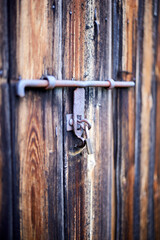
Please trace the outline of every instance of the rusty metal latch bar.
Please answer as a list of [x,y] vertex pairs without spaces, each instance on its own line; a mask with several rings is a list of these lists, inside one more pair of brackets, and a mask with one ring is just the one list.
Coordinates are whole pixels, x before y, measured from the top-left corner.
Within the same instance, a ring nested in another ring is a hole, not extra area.
[[89,131],[91,127],[91,125],[88,120],[84,117],[85,103],[85,87],[105,87],[109,89],[111,89],[117,87],[131,87],[135,86],[135,83],[130,81],[131,82],[119,81],[114,81],[113,79],[109,79],[105,81],[84,81],[62,80],[58,80],[53,76],[45,75],[41,78],[43,79],[31,80],[20,80],[17,85],[17,95],[21,97],[25,97],[25,88],[28,87],[32,87],[48,89],[52,89],[58,87],[75,87],[74,93],[74,97],[73,114],[67,114],[66,117],[67,127],[66,125],[67,131],[74,131],[74,134],[80,139],[82,143],[81,146],[84,146],[86,143],[88,154],[93,154],[92,146],[91,141],[89,137]]
[[131,81],[115,81],[112,79],[108,79],[104,81],[84,81],[66,80],[56,80],[55,76],[45,75],[40,79],[28,80],[26,79],[20,80],[17,85],[17,95],[21,97],[24,97],[25,95],[25,88],[30,87],[37,88],[52,89],[58,87],[76,87],[80,88],[91,87],[104,87],[109,89],[117,87],[123,88],[124,87],[131,87],[135,86],[135,82]]

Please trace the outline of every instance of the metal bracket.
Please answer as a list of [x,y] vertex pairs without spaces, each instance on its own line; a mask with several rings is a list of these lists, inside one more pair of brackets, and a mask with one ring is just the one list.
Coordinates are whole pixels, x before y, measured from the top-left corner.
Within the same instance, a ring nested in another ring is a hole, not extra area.
[[85,99],[85,89],[83,88],[76,88],[78,89],[74,90],[74,98],[73,115],[73,126],[75,135],[79,138],[82,139],[83,129],[78,122],[78,120],[80,120],[84,119],[84,115]]
[[[91,125],[89,121],[88,120],[84,118],[85,100],[85,89],[83,88],[78,88],[74,90],[74,101],[73,110],[73,114],[68,114],[66,115],[67,127],[67,131],[71,131],[73,130],[76,136],[83,142],[83,147],[85,143],[90,143],[89,147],[87,148],[91,150],[91,144],[89,139],[85,139],[88,138],[88,130],[92,129],[91,128]],[[87,151],[90,153],[93,151]],[[83,136],[84,135],[84,131],[86,136]]]
[[78,122],[84,119],[84,115],[85,99],[85,89],[83,88],[78,88],[74,90],[74,99],[73,114],[67,114],[66,118],[67,122],[67,131],[71,131],[73,130],[76,136],[84,142],[84,138],[82,136],[84,131],[83,127],[84,123],[79,124],[81,123]]
[[73,114],[67,114],[66,117],[67,131],[73,131]]

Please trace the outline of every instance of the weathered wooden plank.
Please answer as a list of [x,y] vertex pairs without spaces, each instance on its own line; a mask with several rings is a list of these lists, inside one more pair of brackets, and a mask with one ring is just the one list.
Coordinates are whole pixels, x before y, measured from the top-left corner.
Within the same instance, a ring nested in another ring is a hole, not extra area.
[[140,178],[141,176],[140,183],[140,239],[146,239],[148,234],[150,236],[150,223],[151,225],[153,220],[149,213],[149,205],[153,203],[148,201],[152,199],[149,198],[149,183],[153,182],[153,180],[150,176],[149,172],[154,170],[150,168],[150,161],[152,158],[150,152],[153,146],[152,137],[153,131],[151,131],[151,124],[154,119],[153,112],[154,102],[154,98],[152,90],[153,78],[152,74],[153,68],[154,59],[153,44],[153,6],[151,1],[146,1],[144,7],[144,15],[143,46],[142,67],[141,90],[141,99],[142,103],[141,108],[141,127],[140,131],[141,137],[141,142],[140,165]]
[[29,239],[46,239],[50,238],[61,239],[63,235],[63,213],[62,196],[63,192],[62,183],[62,174],[63,168],[59,165],[62,160],[61,148],[62,142],[61,126],[62,118],[59,98],[58,94],[49,92],[40,92],[36,91],[27,93],[25,99],[20,99],[15,96],[15,90],[13,87],[12,92],[12,109],[14,109],[12,113],[12,123],[13,131],[12,135],[13,143],[13,162],[14,166],[13,170],[14,178],[14,183],[13,187],[14,193],[14,235],[16,238]]
[[[134,183],[134,172],[135,130],[135,91],[134,87],[129,89],[120,89],[114,93],[115,95],[114,100],[115,108],[114,112],[115,116],[114,121],[115,128],[114,139],[116,166],[117,204],[117,213],[116,220],[117,224],[116,235],[116,239],[133,239],[133,215]],[[113,51],[113,62],[114,78],[119,80],[128,81],[132,81],[135,79],[136,69],[136,61],[137,39],[137,23],[138,5],[138,1],[125,0],[118,3],[114,2],[113,23],[114,26],[113,31],[114,40]],[[128,225],[130,226],[128,229]]]
[[[63,1],[63,54],[62,51],[62,1],[54,1],[54,9],[51,2],[46,0],[37,2],[22,0],[10,1],[10,35],[11,39],[10,48],[10,79],[18,78],[19,74],[23,78],[38,78],[44,73],[55,74],[59,80],[61,76],[62,61],[61,56],[63,55],[63,78],[70,79],[92,80],[97,79],[104,80],[111,76],[112,66],[112,49],[113,55],[113,77],[128,81],[134,78],[136,73],[136,96],[134,96],[134,89],[118,90],[114,95],[113,107],[111,91],[104,89],[86,89],[86,116],[92,123],[90,135],[95,155],[88,156],[84,148],[82,152],[77,146],[79,142],[73,134],[66,132],[66,123],[62,123],[62,110],[65,115],[73,112],[73,90],[65,90],[63,95],[64,99],[62,109],[62,90],[51,91],[29,91],[24,99],[20,99],[15,96],[15,87],[11,85],[11,103],[13,175],[13,218],[14,238],[39,239],[63,239],[63,170],[62,155],[64,146],[65,220],[65,239],[80,239],[113,239],[116,233],[116,239],[146,239],[159,238],[159,133],[159,52],[157,56],[156,69],[157,80],[156,151],[154,178],[154,209],[153,205],[153,187],[155,115],[154,61],[155,57],[155,32],[157,15],[156,8],[158,1],[154,1],[154,10],[151,0],[139,1],[139,15],[137,24],[137,1],[125,0],[121,2],[113,1],[113,12],[111,1],[69,1]],[[4,157],[9,161],[3,162],[4,154],[0,156],[1,178],[5,173],[4,184],[0,183],[0,195],[1,217],[1,223],[2,235],[9,228],[8,236],[11,237],[12,232],[11,221],[11,179],[9,111],[9,99],[7,87],[3,87],[1,93],[0,108],[3,118],[0,122],[2,131],[0,135],[0,151],[4,152],[4,143],[9,150]],[[113,139],[114,141],[114,155],[116,160],[117,218],[117,229],[115,234],[115,213]],[[6,205],[2,205],[2,195],[9,209],[8,215],[5,215]],[[114,136],[112,130],[112,107],[114,114]],[[138,23],[138,50],[136,42],[136,29]],[[112,11],[113,13],[113,50],[112,47]],[[5,62],[0,55],[0,65]],[[136,66],[136,49],[137,51],[137,69]],[[7,192],[2,189],[7,185]],[[159,48],[159,34],[158,36],[158,50]],[[7,65],[4,65],[3,69],[7,69]],[[64,131],[64,142],[62,135]],[[4,129],[8,130],[3,133]]]
[[9,89],[7,85],[8,84],[4,84],[0,86],[0,239],[12,239],[12,181],[11,183],[12,175],[11,157],[11,153],[10,122],[10,114],[9,93]]
[[[154,45],[155,38],[154,34],[155,28],[155,24],[154,20],[157,16],[154,16],[154,11],[152,1],[147,0],[143,2],[139,1],[138,36],[137,73],[136,76],[136,133],[135,156],[135,177],[134,218],[134,232],[135,238],[144,239],[154,239],[154,223],[153,192],[153,180],[154,164],[155,126],[155,79],[154,74],[155,68],[154,64],[155,60],[155,43]],[[157,4],[157,1],[154,2]]]
[[[13,201],[13,226],[14,230],[13,234],[15,239],[63,239],[63,163],[62,110],[62,90],[48,91],[29,91],[23,99],[16,97],[15,87],[11,85],[12,131],[13,169],[13,190],[14,194]],[[10,59],[10,79],[17,79],[19,75],[25,79],[40,78],[43,73],[54,74],[57,78],[61,78],[61,40],[62,2],[58,0],[54,2],[55,8],[52,8],[52,2],[47,0],[43,1],[20,1],[10,1],[10,34],[12,37],[11,41],[12,49]]]
[[[64,193],[65,223],[65,239],[76,239],[85,238],[88,233],[86,230],[85,223],[84,186],[83,182],[84,182],[85,166],[86,164],[84,160],[82,164],[79,155],[82,154],[81,159],[84,153],[78,153],[78,148],[74,147],[77,143],[76,137],[74,137],[72,132],[66,133],[66,129],[64,124],[64,187],[65,185]],[[63,62],[63,78],[70,79],[73,77],[77,79],[79,78],[83,79],[84,70],[83,63],[78,59],[83,59],[84,51],[80,51],[81,47],[83,50],[84,42],[84,32],[85,28],[84,21],[84,13],[85,9],[84,0],[81,7],[81,1],[63,1],[63,49],[64,47],[63,53],[64,57]],[[72,113],[73,109],[72,108],[73,90],[69,90],[64,93],[64,117],[66,113]]]
[[3,0],[1,0],[0,3],[0,83],[4,83],[7,82],[8,72],[8,65],[9,67],[8,58],[8,48],[9,50],[8,43],[8,20],[7,1]]
[[[79,142],[72,132],[66,132],[66,128],[64,128],[64,147],[65,151],[64,160],[65,200],[65,239],[110,239],[114,238],[114,205],[113,188],[114,171],[113,167],[112,114],[112,106],[111,91],[104,89],[96,89],[86,89],[86,111],[85,116],[92,124],[92,128],[90,131],[90,137],[93,145],[94,155],[88,156],[85,148],[81,151],[77,146]],[[63,45],[64,43],[63,76],[64,79],[71,79],[92,80],[99,79],[104,80],[111,76],[111,8],[111,1],[72,1],[68,0],[63,2]],[[64,114],[72,113],[72,108],[73,90],[64,90]],[[94,21],[97,20],[98,25]]]
[[147,239],[148,213],[148,197],[149,169],[149,157],[150,135],[151,110],[153,102],[151,90],[152,76],[153,55],[152,48],[153,41],[152,38],[152,2],[150,1],[146,1],[144,7],[144,26],[143,47],[142,68],[141,91],[141,98],[142,102],[141,113],[141,127],[140,131],[141,137],[141,143],[140,164],[141,172],[140,177],[141,175],[140,184],[140,239]]
[[1,0],[0,3],[0,239],[12,239],[12,185],[11,180],[12,176],[11,155],[11,138],[10,133],[11,135],[10,128],[10,104],[9,89],[6,83],[7,83],[8,73],[8,22],[7,1]]
[[160,230],[159,226],[160,220],[160,3],[159,6],[157,6],[159,10],[158,13],[158,26],[156,38],[157,40],[157,45],[156,50],[157,54],[156,61],[156,104],[156,135],[155,154],[155,159],[154,178],[154,223],[155,239],[160,239]]

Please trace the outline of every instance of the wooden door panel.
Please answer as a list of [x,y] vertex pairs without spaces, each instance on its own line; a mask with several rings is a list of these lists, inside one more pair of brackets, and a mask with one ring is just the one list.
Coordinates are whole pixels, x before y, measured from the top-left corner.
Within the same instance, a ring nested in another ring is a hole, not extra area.
[[[156,83],[156,89],[155,87],[156,95],[156,111],[155,113],[156,117],[156,121],[155,136],[156,134],[155,143],[155,157],[154,176],[154,181],[153,179],[154,187],[153,189],[154,193],[154,227],[153,231],[155,232],[155,239],[159,239],[160,237],[160,231],[159,227],[160,217],[160,190],[159,192],[160,186],[160,17],[159,17],[158,21],[158,24],[156,36],[156,62],[155,69],[156,79],[155,77]],[[158,15],[158,16],[160,16],[160,7],[159,6]]]
[[12,239],[12,173],[11,150],[11,139],[10,116],[10,100],[9,87],[7,84],[8,80],[9,58],[9,54],[8,31],[8,12],[7,1],[3,0],[0,3],[0,239]]
[[57,239],[62,238],[63,234],[63,194],[62,177],[63,171],[61,141],[62,131],[61,127],[62,117],[60,109],[61,101],[60,103],[59,96],[60,92],[48,92],[32,91],[26,93],[26,98],[20,99],[16,95],[14,85],[12,88],[12,109],[15,109],[12,113],[12,130],[13,166],[13,175],[14,183],[13,187],[14,197],[14,210],[13,214],[14,224],[14,235],[16,239],[47,239],[52,238]]
[[[85,147],[82,151],[77,146],[79,143],[75,136],[64,128],[64,154],[65,204],[65,235],[66,239],[110,239],[114,238],[114,184],[113,149],[112,116],[112,92],[105,89],[99,89],[91,88],[86,90],[85,96],[86,100],[85,105],[85,117],[93,124],[89,134],[93,145],[94,155],[88,156]],[[110,1],[98,1],[94,2],[84,1],[69,1],[63,1],[63,17],[64,21],[63,30],[63,44],[64,48],[63,69],[63,79],[71,79],[87,81],[88,80],[104,80],[111,76],[111,29],[112,25],[111,20],[111,5]],[[73,96],[73,90],[64,90],[64,116],[69,113],[73,113],[73,106],[72,102]]]
[[[154,155],[155,139],[155,105],[156,101],[155,74],[155,58],[157,23],[157,1],[153,4],[149,1],[142,2],[140,1],[123,1],[119,8],[120,12],[117,16],[121,16],[122,32],[120,26],[119,28],[122,33],[120,36],[120,55],[120,69],[122,68],[121,78],[128,80],[135,77],[136,81],[135,98],[133,90],[120,90],[118,100],[118,115],[119,117],[116,130],[118,141],[115,145],[117,148],[116,152],[117,160],[117,201],[118,205],[117,212],[117,238],[120,239],[150,239],[154,238],[158,239],[158,231],[154,231],[154,219],[153,190]],[[117,54],[113,63],[117,64]],[[115,15],[115,21],[120,21]]]
[[[1,0],[0,5],[0,175],[0,237],[8,239],[145,239],[159,239],[160,234],[159,227],[160,214],[159,199],[159,121],[160,117],[159,102],[160,95],[159,90],[159,56],[160,8],[158,0],[153,1],[125,0],[121,1],[99,0],[95,1],[75,0],[42,0],[38,1],[26,0]],[[91,122],[92,127],[89,133],[93,147],[94,155],[88,155],[85,147],[79,148],[80,140],[71,132],[66,131],[66,114],[73,113],[73,97],[74,89],[69,88],[50,90],[27,89],[25,98],[16,97],[16,86],[19,76],[23,79],[39,79],[43,74],[53,75],[58,79],[72,79],[85,81],[113,79],[127,81],[135,80],[136,84],[135,88],[129,89],[119,89],[85,88],[85,117]]]
[[[116,239],[133,239],[134,203],[134,187],[135,165],[135,109],[136,105],[135,88],[131,88],[129,89],[119,89],[114,91],[114,145],[116,172],[116,214]],[[136,79],[136,69],[137,47],[137,31],[138,1],[123,1],[113,5],[113,23],[114,27],[113,32],[113,75],[116,80],[132,81]]]
[[135,238],[145,239],[150,238],[148,239],[154,238],[153,225],[154,225],[153,216],[154,207],[153,202],[153,181],[155,150],[155,99],[156,95],[155,90],[155,77],[153,73],[155,70],[155,63],[154,65],[155,57],[155,44],[156,40],[155,36],[156,28],[154,10],[153,12],[154,6],[151,1],[145,1],[145,4],[139,2],[138,35],[137,67],[136,78],[136,125],[135,132],[136,130],[135,151],[135,175],[134,212],[134,234]]
[[7,1],[3,0],[1,0],[0,3],[0,84],[8,82],[7,81],[8,76],[9,62],[9,51],[8,34],[8,27],[7,29],[8,23],[8,10]]
[[[62,108],[62,90],[48,91],[26,91],[26,96],[22,99],[16,96],[15,84],[11,84],[12,124],[13,177],[13,233],[15,239],[63,239],[63,159]],[[10,1],[10,31],[12,51],[10,53],[10,80],[18,79],[19,76],[24,79],[39,79],[44,74],[54,74],[59,80],[61,77],[61,37],[61,20],[61,9],[62,5],[59,1],[55,1],[56,11],[54,10],[52,2],[47,0],[43,1]]]
[[11,139],[10,118],[10,112],[9,89],[7,84],[2,84],[4,85],[0,85],[0,239],[12,239],[12,172],[11,153]]

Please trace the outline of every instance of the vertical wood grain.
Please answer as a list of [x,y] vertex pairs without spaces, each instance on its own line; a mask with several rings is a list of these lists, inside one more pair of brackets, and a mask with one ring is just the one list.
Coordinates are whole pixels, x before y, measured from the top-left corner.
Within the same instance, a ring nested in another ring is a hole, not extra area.
[[9,89],[6,83],[2,85],[0,85],[0,239],[12,239],[12,206],[12,177],[11,152],[11,142],[10,121],[10,114],[9,93]]
[[154,78],[155,70],[155,35],[156,21],[157,15],[156,15],[154,7],[157,3],[157,0],[153,3],[147,0],[143,2],[139,1],[138,34],[138,40],[137,63],[136,86],[136,131],[135,154],[135,174],[134,213],[134,234],[135,238],[145,239],[147,238],[154,239],[154,219],[153,190],[153,180],[154,162],[155,128],[155,76]]
[[[160,239],[159,225],[160,219],[159,166],[160,120],[160,8],[158,0],[133,1],[129,0],[114,1],[106,0],[67,0],[43,1],[21,0],[7,1],[1,0],[0,5],[0,72],[0,114],[0,238],[5,239],[140,239]],[[25,98],[21,99],[16,96],[16,89],[12,79],[17,81],[18,77],[32,79],[41,77],[44,73],[53,75],[60,79],[91,80],[105,80],[112,77],[116,80],[130,81],[135,79],[136,87],[131,89],[112,90],[97,88],[85,88],[85,116],[93,125],[89,132],[94,151],[93,155],[88,156],[85,148],[80,148],[80,141],[74,136],[73,132],[66,132],[66,114],[73,113],[73,89],[39,90],[27,90]],[[10,87],[6,84],[7,79],[11,82]]]
[[[116,1],[113,4],[113,22],[117,27],[113,31],[114,40],[113,45],[113,64],[114,76],[122,78],[124,80],[130,80],[136,78],[136,94],[134,97],[133,90],[119,90],[118,99],[116,92],[114,95],[114,100],[118,107],[114,106],[114,113],[118,120],[114,122],[115,128],[114,138],[116,139],[114,144],[115,148],[116,163],[117,195],[117,239],[147,239],[145,238],[153,239],[156,234],[154,231],[154,224],[155,205],[153,205],[153,173],[155,166],[155,180],[158,176],[157,168],[154,164],[155,128],[155,102],[156,97],[155,78],[156,32],[158,1],[120,1],[118,5]],[[155,189],[159,184],[155,181]],[[156,145],[160,144],[156,139]],[[116,68],[118,63],[119,69]]]
[[[63,158],[62,115],[62,90],[48,91],[29,91],[23,99],[16,97],[15,87],[11,84],[12,128],[13,172],[13,190],[14,194],[13,205],[13,217],[14,239],[63,239]],[[28,79],[40,78],[44,74],[54,74],[59,80],[61,77],[61,42],[62,1],[54,1],[55,9],[52,2],[47,0],[43,1],[15,1],[10,1],[10,30],[12,51],[10,53],[10,78],[13,79],[21,75],[21,78]]]
[[141,113],[141,128],[140,132],[141,136],[141,142],[140,165],[141,170],[140,191],[140,239],[146,239],[147,237],[148,211],[147,213],[148,205],[148,193],[149,171],[149,165],[150,135],[150,131],[151,111],[153,102],[151,90],[152,76],[153,55],[152,48],[152,43],[153,45],[152,38],[152,2],[146,0],[144,8],[144,21],[143,50],[144,48],[142,60],[143,61],[142,66],[141,95],[142,104]]
[[[85,89],[86,93],[85,117],[93,124],[89,134],[93,145],[94,154],[90,156],[87,155],[85,148],[81,150],[78,146],[79,142],[72,132],[67,132],[64,124],[64,145],[65,153],[64,157],[65,197],[65,235],[66,239],[110,239],[114,238],[114,215],[113,187],[114,174],[113,161],[112,108],[112,98],[111,91],[93,88]],[[95,80],[104,80],[111,76],[111,46],[112,36],[111,31],[112,7],[110,1],[69,1],[63,1],[63,18],[64,22],[63,29],[63,44],[64,48],[63,69],[63,78],[68,79]],[[71,102],[73,98],[73,90],[64,90],[64,114],[72,113],[73,109]],[[97,15],[95,20],[95,10]],[[98,27],[95,21],[97,19]]]
[[[84,194],[85,190],[84,184],[85,184],[86,161],[81,162],[81,159],[84,159],[84,154],[79,152],[76,146],[78,143],[72,132],[66,132],[66,121],[64,124],[64,191],[65,223],[65,239],[79,239],[83,238],[86,239],[88,235],[87,228],[85,221],[85,198]],[[67,1],[63,1],[63,79],[70,79],[74,78],[83,80],[84,70],[84,63],[79,60],[84,58],[84,47],[85,17],[85,1]],[[63,96],[64,112],[64,116],[69,113],[73,113],[73,89],[64,90]],[[86,212],[90,210],[86,208]]]
[[63,209],[62,198],[63,194],[62,181],[62,166],[60,166],[62,159],[60,151],[61,145],[60,138],[62,137],[60,124],[61,120],[61,111],[60,107],[59,96],[44,92],[29,92],[24,99],[19,99],[15,97],[15,91],[13,87],[12,92],[12,108],[15,109],[12,113],[12,125],[14,129],[12,137],[13,141],[13,159],[14,167],[13,171],[14,177],[14,225],[15,229],[14,236],[26,239],[47,239],[52,238],[63,239]]
[[3,0],[1,0],[0,3],[0,84],[8,82],[7,81],[8,74],[9,62],[9,58],[8,60],[9,55],[8,50],[9,50],[8,43],[8,10],[7,1]]
[[0,3],[0,239],[12,239],[12,199],[12,173],[11,150],[11,140],[10,117],[10,105],[9,86],[7,85],[8,77],[9,60],[9,56],[8,49],[9,51],[8,42],[8,10],[7,1],[3,0]]
[[160,237],[160,230],[159,226],[160,218],[160,5],[159,3],[158,20],[158,26],[156,38],[157,40],[156,53],[157,51],[156,62],[156,70],[155,68],[156,74],[156,135],[155,154],[155,159],[154,178],[154,223],[155,239],[159,239]]
[[[134,172],[135,130],[135,88],[128,88],[124,89],[115,90],[114,104],[115,104],[114,116],[115,134],[114,132],[116,166],[117,204],[117,213],[116,220],[117,224],[116,239],[133,239],[133,211],[134,189]],[[113,24],[116,28],[113,28],[113,32],[115,32],[113,40],[113,60],[114,78],[118,80],[128,81],[132,81],[135,79],[136,69],[136,61],[137,39],[137,23],[138,5],[138,1],[122,1],[118,4],[114,3],[114,9]]]
[[[121,235],[120,239],[133,239],[133,218],[134,210],[133,212],[134,194],[134,168],[135,146],[135,87],[130,89],[122,90],[120,96],[119,106],[121,114],[120,122],[121,140],[121,165],[120,176],[122,196],[122,209],[121,207],[122,215]],[[125,81],[133,81],[136,76],[136,61],[137,39],[137,25],[138,5],[138,1],[123,1],[122,7],[123,15],[122,23],[123,29],[123,33],[122,37],[123,41],[122,50],[122,61],[121,78]],[[128,229],[128,225],[130,226]]]

